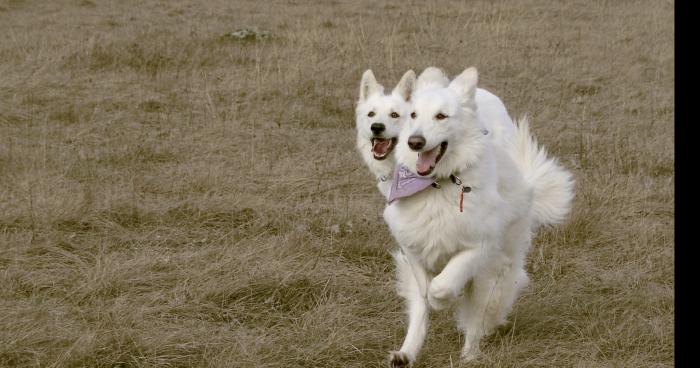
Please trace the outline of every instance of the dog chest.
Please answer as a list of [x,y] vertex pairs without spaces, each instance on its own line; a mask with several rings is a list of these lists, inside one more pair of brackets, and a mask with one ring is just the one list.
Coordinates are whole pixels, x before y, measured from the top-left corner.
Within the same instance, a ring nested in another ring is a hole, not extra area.
[[459,202],[459,186],[444,186],[440,189],[429,188],[411,197],[401,199],[386,207],[384,214],[385,219],[400,246],[420,258],[428,269],[437,268],[448,260],[454,254],[465,249],[480,246],[489,233],[495,230],[489,222],[492,217],[491,207],[480,198],[480,193],[464,193],[464,211],[460,213]]

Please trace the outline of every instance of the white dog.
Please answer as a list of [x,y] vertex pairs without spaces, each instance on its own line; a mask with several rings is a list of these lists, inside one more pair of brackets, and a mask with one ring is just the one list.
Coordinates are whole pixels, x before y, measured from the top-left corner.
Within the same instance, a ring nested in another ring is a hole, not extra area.
[[[427,329],[429,307],[438,310],[454,304],[458,326],[466,336],[462,356],[466,361],[476,356],[480,339],[504,321],[520,291],[529,283],[524,266],[533,231],[539,225],[558,222],[568,214],[573,194],[572,176],[544,152],[531,136],[525,121],[515,127],[499,98],[485,91],[477,89],[477,70],[470,67],[446,86],[438,82],[405,94],[410,100],[409,119],[404,122],[395,150],[397,166],[388,197],[392,202],[385,208],[384,218],[402,251],[394,253],[397,269],[399,294],[407,300],[409,321],[406,338],[399,351],[389,353],[391,367],[409,366],[414,363],[423,344]],[[433,182],[432,188],[397,195],[404,181],[412,185],[422,180]],[[368,94],[361,89],[361,99]]]
[[388,195],[395,164],[393,152],[403,125],[409,112],[410,105],[408,101],[415,88],[416,79],[414,71],[410,70],[405,73],[391,94],[385,94],[383,86],[378,83],[372,71],[367,69],[363,74],[360,86],[359,98],[356,109],[357,148],[369,169],[376,176],[378,188],[383,195]]

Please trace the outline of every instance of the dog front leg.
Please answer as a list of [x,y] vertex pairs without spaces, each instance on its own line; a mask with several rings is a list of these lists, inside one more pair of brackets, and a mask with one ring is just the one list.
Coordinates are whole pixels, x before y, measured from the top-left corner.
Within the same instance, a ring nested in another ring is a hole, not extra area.
[[448,306],[449,302],[457,297],[461,292],[465,285],[478,271],[478,266],[484,255],[483,247],[474,247],[460,252],[451,258],[443,269],[430,283],[428,294],[428,300],[431,307],[436,310],[441,310]]
[[408,324],[406,336],[402,345],[399,351],[391,351],[389,357],[389,366],[393,368],[396,367],[408,367],[413,365],[423,345],[427,333],[428,323],[428,307],[425,297],[427,291],[428,277],[422,266],[403,253],[395,252],[394,257],[397,268],[397,272],[398,280],[397,287],[399,295],[405,298],[407,304]]

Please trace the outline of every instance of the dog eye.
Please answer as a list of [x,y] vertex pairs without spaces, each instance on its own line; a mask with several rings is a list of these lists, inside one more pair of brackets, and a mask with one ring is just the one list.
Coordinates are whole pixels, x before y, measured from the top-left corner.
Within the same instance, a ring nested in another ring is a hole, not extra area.
[[415,119],[417,115],[416,114],[415,112],[412,112],[410,115],[412,119]]
[[441,113],[439,113],[434,117],[438,120],[443,120],[447,118],[447,116]]
[[371,111],[368,113],[368,117],[372,117],[375,116],[375,112]]
[[390,115],[390,117],[395,119],[399,117],[399,114],[395,112],[392,112]]

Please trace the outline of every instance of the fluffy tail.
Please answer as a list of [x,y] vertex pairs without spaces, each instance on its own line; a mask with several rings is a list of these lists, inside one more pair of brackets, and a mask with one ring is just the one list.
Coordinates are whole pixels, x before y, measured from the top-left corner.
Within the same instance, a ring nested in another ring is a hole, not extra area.
[[544,147],[539,146],[534,136],[530,132],[528,118],[524,117],[517,122],[518,128],[515,157],[526,179],[534,188],[533,212],[535,220],[535,226],[560,223],[564,220],[570,211],[572,201],[574,197],[574,182],[572,174],[559,164],[555,158],[549,158]]

